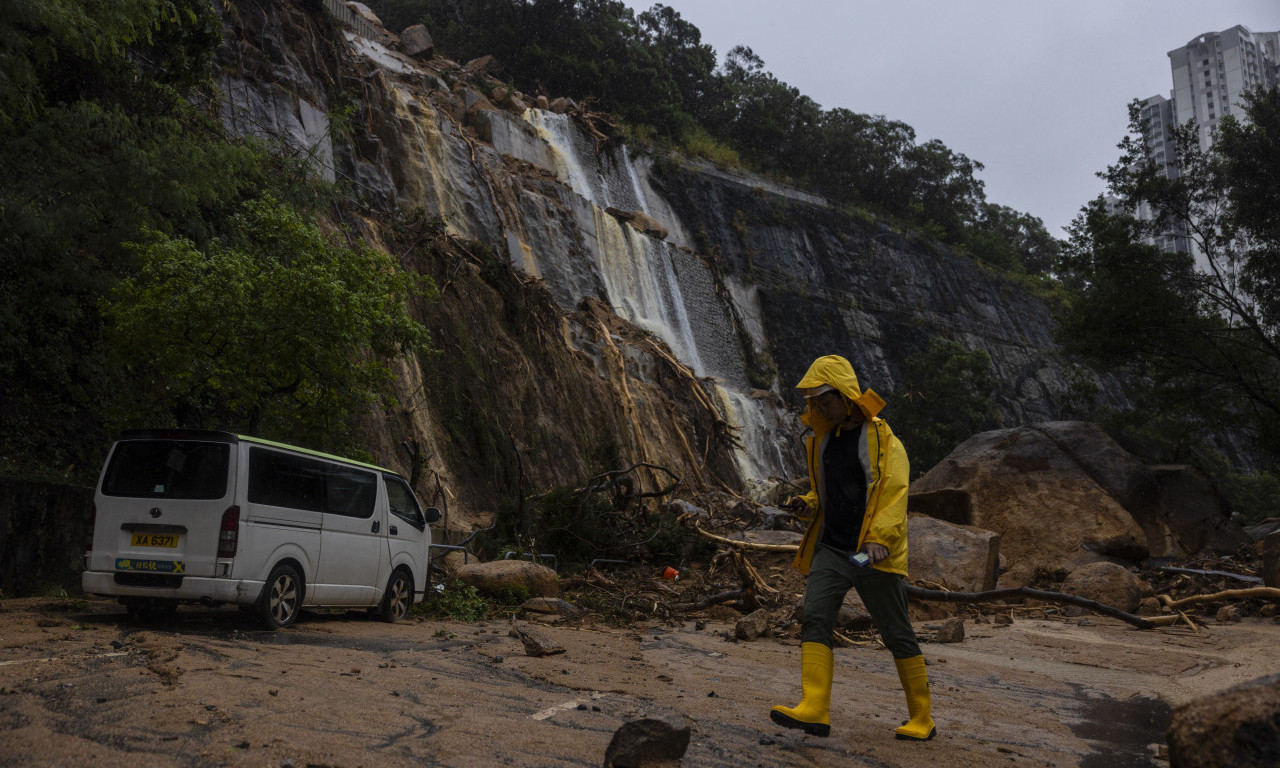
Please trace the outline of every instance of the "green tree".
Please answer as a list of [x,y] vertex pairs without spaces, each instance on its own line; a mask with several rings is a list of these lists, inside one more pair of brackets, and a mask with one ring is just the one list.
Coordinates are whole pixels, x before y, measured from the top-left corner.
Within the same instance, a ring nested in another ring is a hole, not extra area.
[[[1079,291],[1063,318],[1060,335],[1065,348],[1128,378],[1139,406],[1158,416],[1174,416],[1203,435],[1229,433],[1250,438],[1272,456],[1280,455],[1280,295],[1276,289],[1277,242],[1274,209],[1267,206],[1280,195],[1280,89],[1255,93],[1246,103],[1246,122],[1225,118],[1218,131],[1218,140],[1206,151],[1200,147],[1192,124],[1175,129],[1180,174],[1171,180],[1148,158],[1138,104],[1131,105],[1130,133],[1121,144],[1122,158],[1104,174],[1112,193],[1122,201],[1117,210],[1096,199],[1073,223],[1071,240],[1059,270]],[[1199,254],[1163,252],[1149,242],[1185,237]],[[1153,211],[1151,220],[1139,220],[1134,214],[1141,204]]]
[[105,308],[112,355],[140,385],[120,416],[136,424],[231,428],[334,451],[354,449],[353,417],[390,392],[391,374],[386,359],[425,351],[429,340],[426,329],[410,317],[406,301],[431,294],[431,282],[405,274],[389,256],[358,241],[351,245],[323,232],[292,209],[268,197],[247,202],[233,220],[227,240],[217,239],[201,250],[190,240],[157,233],[136,248],[142,266],[138,276],[123,280]]
[[205,240],[239,195],[262,179],[261,153],[223,140],[216,122],[193,110],[183,97],[207,78],[208,65],[222,30],[215,10],[204,0],[129,0],[89,3],[70,0],[38,0],[8,4],[0,15],[0,215],[0,404],[0,460],[8,467],[87,467],[104,438],[100,407],[115,394],[105,376],[98,301],[134,262],[122,242],[135,238],[143,226]]
[[969,350],[957,342],[935,337],[923,352],[908,359],[906,365],[907,392],[895,397],[892,409],[886,416],[906,447],[916,474],[927,472],[962,442],[991,424],[990,401],[996,389],[996,380],[992,373],[990,356],[982,349]]

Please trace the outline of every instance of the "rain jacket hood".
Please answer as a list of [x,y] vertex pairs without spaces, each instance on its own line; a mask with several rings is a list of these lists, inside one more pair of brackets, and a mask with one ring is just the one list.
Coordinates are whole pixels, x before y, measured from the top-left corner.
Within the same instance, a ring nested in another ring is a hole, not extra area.
[[[886,403],[872,390],[861,391],[854,369],[845,358],[832,355],[816,359],[797,386],[802,390],[829,385],[839,390],[850,402],[849,408],[857,407],[864,417],[854,429],[860,429],[860,467],[850,467],[850,471],[864,471],[867,481],[867,504],[858,543],[859,548],[870,542],[879,543],[889,549],[889,556],[872,567],[891,573],[907,575],[907,495],[910,472],[906,451],[885,421],[877,416]],[[814,431],[805,440],[811,491],[802,497],[807,506],[810,523],[793,563],[800,572],[807,573],[817,543],[821,540],[824,523],[822,462],[821,457],[829,434],[838,427],[810,406],[801,420]]]
[[[868,420],[874,417],[883,409],[885,402],[877,393],[869,389],[864,392],[860,389],[856,375],[850,363],[842,356],[828,355],[814,361],[805,375],[796,386],[802,390],[806,390],[826,384],[836,388],[862,412],[864,418]],[[811,408],[802,420],[808,426],[815,427],[813,420],[822,418]]]

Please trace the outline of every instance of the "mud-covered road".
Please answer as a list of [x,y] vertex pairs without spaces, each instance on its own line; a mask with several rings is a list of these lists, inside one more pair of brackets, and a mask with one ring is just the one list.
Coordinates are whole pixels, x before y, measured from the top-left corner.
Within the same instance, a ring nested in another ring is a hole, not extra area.
[[614,731],[629,718],[678,711],[694,724],[684,766],[1085,766],[1090,768],[1162,765],[1159,748],[1172,705],[1280,669],[1280,626],[1269,620],[1142,631],[1108,619],[1016,620],[1008,626],[970,622],[963,644],[925,643],[939,737],[928,743],[895,742],[892,731],[906,713],[889,653],[873,641],[837,648],[831,738],[781,731],[766,716],[774,703],[794,704],[798,696],[798,646],[789,641],[732,642],[732,626],[713,622],[630,629],[537,626],[538,632],[567,650],[562,654],[533,658],[502,620],[473,624],[412,620],[390,626],[354,613],[306,614],[293,629],[263,632],[235,609],[182,608],[170,622],[135,624],[110,600],[0,599],[0,766],[189,767],[600,766]]

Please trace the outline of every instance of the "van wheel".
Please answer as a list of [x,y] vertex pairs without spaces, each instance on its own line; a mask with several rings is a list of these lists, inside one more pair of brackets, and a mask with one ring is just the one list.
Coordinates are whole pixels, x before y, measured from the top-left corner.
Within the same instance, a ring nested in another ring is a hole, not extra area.
[[281,564],[275,567],[265,584],[257,606],[257,614],[268,629],[279,629],[287,627],[294,623],[300,613],[303,594],[301,576],[293,565]]
[[404,570],[396,570],[391,575],[379,609],[379,616],[386,622],[396,622],[406,616],[412,603],[413,595],[413,585],[411,577]]

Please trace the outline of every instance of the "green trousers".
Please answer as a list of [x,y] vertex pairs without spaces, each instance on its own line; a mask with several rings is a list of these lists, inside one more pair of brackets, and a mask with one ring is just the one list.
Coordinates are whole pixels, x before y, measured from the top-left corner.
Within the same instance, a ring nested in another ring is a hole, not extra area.
[[845,596],[851,587],[856,589],[880,633],[882,639],[896,660],[922,655],[909,617],[903,576],[881,571],[871,567],[859,567],[847,561],[847,554],[818,543],[815,549],[806,585],[801,641],[821,643],[833,647],[835,623]]

